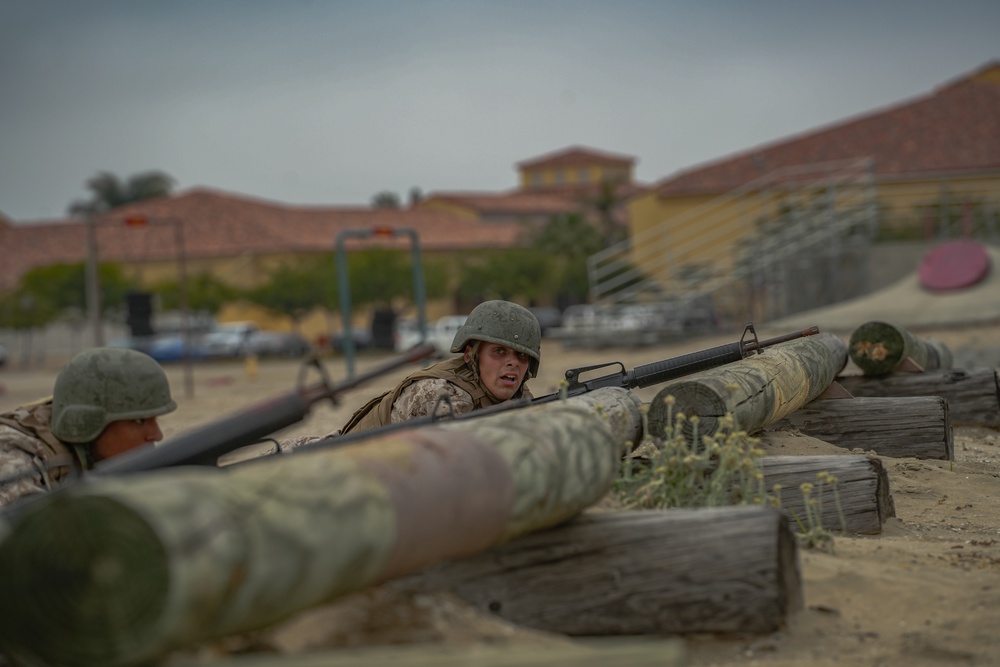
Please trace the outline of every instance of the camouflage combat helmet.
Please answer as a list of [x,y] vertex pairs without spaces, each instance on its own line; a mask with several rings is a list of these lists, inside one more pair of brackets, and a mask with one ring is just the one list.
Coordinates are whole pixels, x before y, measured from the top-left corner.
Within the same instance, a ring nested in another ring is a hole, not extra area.
[[94,348],[78,354],[62,369],[54,384],[51,430],[61,441],[75,443],[86,443],[95,441],[109,423],[120,420],[149,418],[163,415],[176,409],[176,403],[172,400],[166,375],[158,363],[146,354],[134,350],[117,348]]
[[474,308],[466,320],[465,324],[457,331],[450,351],[454,353],[462,352],[470,339],[496,343],[526,354],[531,358],[529,365],[529,373],[531,377],[537,376],[540,359],[541,328],[535,315],[522,306],[502,300],[490,300],[482,303]]

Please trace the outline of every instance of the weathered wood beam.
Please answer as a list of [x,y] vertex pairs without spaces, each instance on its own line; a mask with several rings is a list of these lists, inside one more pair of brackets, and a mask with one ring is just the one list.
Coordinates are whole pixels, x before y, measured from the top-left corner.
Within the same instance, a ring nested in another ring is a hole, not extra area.
[[904,328],[890,323],[879,321],[869,321],[856,328],[852,334],[849,343],[849,354],[853,362],[868,376],[886,375],[898,369],[905,361],[910,360],[924,370],[941,370],[951,368],[953,360],[951,352],[945,344],[937,340],[919,338]]
[[671,411],[665,400],[667,396],[673,396],[676,402],[672,409],[672,415],[682,413],[688,417],[699,416],[698,432],[702,435],[712,435],[718,431],[721,419],[729,413],[734,417],[736,429],[753,433],[783,418],[819,396],[831,383],[847,363],[847,347],[845,342],[834,334],[823,333],[768,348],[763,354],[754,355],[729,365],[701,372],[667,384],[659,391],[650,403],[648,418],[650,435],[662,437],[671,421]]
[[588,512],[564,526],[532,534],[472,557],[437,565],[391,584],[409,588],[450,591],[472,605],[521,626],[574,636],[697,633],[764,633],[782,628],[791,613],[802,607],[802,591],[796,541],[785,513],[770,507],[753,506],[709,509],[680,509],[661,511]]
[[[820,514],[822,528],[834,532],[844,530],[848,533],[875,534],[881,533],[883,522],[896,514],[889,488],[888,476],[879,459],[863,455],[846,455],[793,456],[764,456],[761,461],[766,485],[769,493],[777,483],[781,488],[778,494],[782,508],[809,528],[806,518],[806,499],[802,491],[802,484],[809,483],[814,487],[810,497],[821,499]],[[828,473],[837,478],[836,491],[828,484],[820,488],[819,473]]]
[[595,642],[552,645],[494,645],[451,646],[434,644],[330,650],[302,655],[245,655],[207,661],[192,659],[171,660],[166,667],[379,667],[386,664],[401,667],[535,667],[541,665],[559,667],[606,667],[610,665],[625,665],[637,667],[682,667],[685,663],[684,640],[666,638],[653,640],[643,639],[630,642],[609,642],[605,645]]
[[839,399],[814,400],[791,414],[779,424],[788,423],[805,434],[848,449],[861,448],[885,456],[897,458],[939,459],[954,460],[953,432],[947,400],[936,396],[917,397],[859,397]]
[[624,441],[634,438],[641,403],[624,389],[600,389],[582,397],[439,426],[401,430],[354,445],[265,458],[230,468],[177,468],[114,478],[99,478],[53,494],[29,506],[0,547],[0,644],[17,664],[101,665],[109,667],[145,664],[173,648],[260,628],[352,591],[411,572],[438,561],[473,554],[507,540],[566,521],[603,496],[616,476]]
[[854,396],[888,396],[892,397],[937,396],[947,399],[950,418],[953,425],[974,425],[1000,428],[1000,381],[996,369],[977,368],[929,371],[921,373],[896,373],[881,377],[849,376],[838,377],[837,381]]

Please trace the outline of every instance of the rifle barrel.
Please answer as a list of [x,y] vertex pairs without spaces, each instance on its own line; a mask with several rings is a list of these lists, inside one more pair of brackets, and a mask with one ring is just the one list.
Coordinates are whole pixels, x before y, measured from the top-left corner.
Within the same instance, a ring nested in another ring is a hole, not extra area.
[[804,337],[820,334],[819,326],[814,325],[803,330],[780,335],[757,343],[749,342],[745,345],[748,352]]

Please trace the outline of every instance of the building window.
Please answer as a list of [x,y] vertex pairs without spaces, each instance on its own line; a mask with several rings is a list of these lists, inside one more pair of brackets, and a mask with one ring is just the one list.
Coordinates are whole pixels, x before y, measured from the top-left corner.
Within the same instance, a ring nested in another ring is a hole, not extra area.
[[561,185],[566,183],[566,169],[557,169],[555,173],[555,180],[556,184]]
[[530,182],[532,186],[539,186],[543,185],[543,174],[539,171],[535,171],[530,174]]
[[586,184],[588,181],[588,169],[585,167],[580,167],[577,171],[577,182],[580,184]]

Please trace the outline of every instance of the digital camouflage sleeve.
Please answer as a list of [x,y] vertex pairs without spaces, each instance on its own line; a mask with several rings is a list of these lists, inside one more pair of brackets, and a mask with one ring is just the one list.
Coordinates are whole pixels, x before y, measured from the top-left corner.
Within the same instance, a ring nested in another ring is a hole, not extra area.
[[[398,423],[429,415],[437,404],[439,397],[446,396],[450,401],[454,415],[462,415],[473,411],[474,403],[470,394],[444,379],[426,379],[417,381],[403,389],[391,408],[390,423]],[[278,451],[287,452],[302,446],[339,435],[339,430],[320,436],[297,436],[281,440],[278,446]],[[447,409],[443,405],[438,409],[439,414],[444,413]]]
[[[440,398],[444,397],[449,398],[453,414],[457,416],[471,412],[475,406],[471,395],[454,384],[444,379],[427,379],[416,381],[404,389],[392,406],[390,417],[391,424],[431,415]],[[445,405],[439,405],[437,414],[448,413]]]
[[0,481],[0,506],[5,506],[26,495],[47,492],[50,487],[47,482],[47,478],[33,457],[17,445],[17,440],[30,441],[35,439],[31,436],[9,426],[0,424],[0,480],[6,479],[28,470],[34,470],[35,474],[4,482]]

